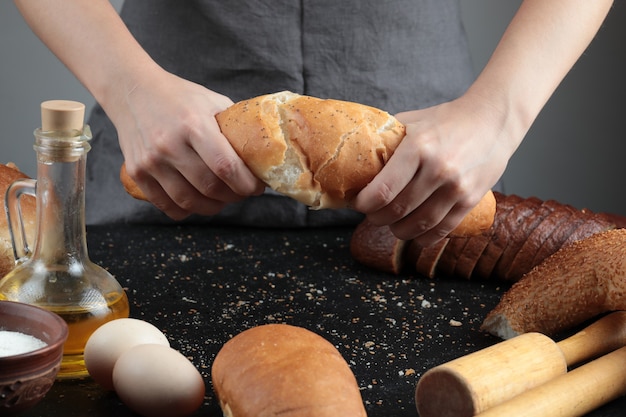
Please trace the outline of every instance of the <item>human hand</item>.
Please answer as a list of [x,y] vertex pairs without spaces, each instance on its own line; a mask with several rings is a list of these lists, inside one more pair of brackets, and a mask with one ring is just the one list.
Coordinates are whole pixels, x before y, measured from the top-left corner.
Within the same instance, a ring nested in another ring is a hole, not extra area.
[[381,171],[357,196],[353,203],[355,209],[366,214],[369,220],[378,225],[389,225],[392,232],[400,239],[415,239],[424,246],[430,245],[447,236],[500,178],[518,142],[518,138],[512,138],[506,127],[506,115],[492,106],[477,99],[463,98],[422,110],[401,113],[395,116],[406,126],[406,136]]
[[128,175],[136,182],[148,199],[158,208],[173,219],[180,220],[191,214],[215,215],[226,205],[263,192],[264,184],[252,174],[221,133],[214,115],[233,104],[230,99],[191,82],[165,72],[151,73],[132,89],[121,106],[110,111],[106,109],[117,129]]

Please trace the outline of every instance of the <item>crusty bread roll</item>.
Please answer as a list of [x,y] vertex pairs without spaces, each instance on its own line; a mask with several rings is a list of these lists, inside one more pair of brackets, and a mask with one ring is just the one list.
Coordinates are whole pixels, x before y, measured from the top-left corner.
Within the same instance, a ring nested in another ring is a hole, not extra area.
[[[7,216],[3,208],[0,218],[0,278],[7,274],[11,270],[15,267],[15,259],[13,251],[13,247],[7,222]],[[31,196],[25,195],[20,198],[21,209],[27,241],[31,244],[33,243],[36,230],[36,199]],[[5,164],[7,165],[0,164],[0,195],[4,198],[7,189],[16,179],[28,178],[28,176],[22,172],[12,163]]]
[[288,417],[334,417],[338,416],[365,417],[366,413],[358,384],[346,361],[332,344],[319,335],[300,327],[284,324],[268,324],[249,329],[237,335],[224,344],[214,360],[211,372],[213,388],[218,398],[225,417],[283,416]]
[[216,116],[219,125],[223,133],[254,174],[275,190],[304,203],[313,208],[343,208],[381,169],[405,135],[405,127],[392,116],[381,110],[356,103],[329,99],[325,100],[284,91],[239,102]]
[[595,234],[563,247],[532,270],[516,283],[503,296],[500,302],[487,316],[482,325],[483,330],[506,339],[528,332],[539,332],[551,336],[580,324],[605,312],[620,310],[626,310],[626,229],[614,229]]
[[[383,167],[405,135],[405,127],[387,112],[358,103],[299,95],[288,91],[283,91],[246,100],[236,103],[216,116],[220,129],[238,154],[256,176],[274,190],[297,200],[314,209],[347,207],[359,191],[366,186]],[[494,220],[496,202],[492,192],[488,192],[455,230],[454,235],[463,236],[476,234],[489,228]],[[123,164],[120,173],[120,180],[129,194],[138,199],[146,200],[145,196],[128,174]]]

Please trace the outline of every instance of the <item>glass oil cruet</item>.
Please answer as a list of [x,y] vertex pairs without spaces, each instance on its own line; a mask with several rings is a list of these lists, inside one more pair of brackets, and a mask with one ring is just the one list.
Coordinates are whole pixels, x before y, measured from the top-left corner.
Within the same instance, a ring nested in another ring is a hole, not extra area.
[[[22,302],[36,305],[54,312],[64,318],[69,327],[69,336],[66,343],[58,379],[84,378],[88,374],[84,364],[83,353],[86,342],[95,329],[107,321],[129,316],[129,304],[125,291],[114,277],[103,268],[90,261],[87,249],[85,219],[85,168],[91,133],[88,125],[84,124],[85,106],[79,102],[60,100],[54,100],[41,103],[42,127],[35,130],[35,149],[37,157],[37,178],[17,180],[7,189],[5,203],[16,262],[16,267],[0,280],[0,299]],[[26,239],[20,205],[20,195],[34,195],[36,200],[36,230],[32,251]]]

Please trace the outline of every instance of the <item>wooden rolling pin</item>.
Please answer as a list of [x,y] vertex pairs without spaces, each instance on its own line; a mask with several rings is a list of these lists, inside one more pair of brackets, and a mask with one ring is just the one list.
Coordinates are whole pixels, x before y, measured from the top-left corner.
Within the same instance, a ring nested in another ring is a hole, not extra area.
[[576,417],[582,416],[605,404],[626,394],[626,346],[590,362],[554,379],[523,393],[476,416],[481,417]]
[[430,369],[419,380],[415,393],[415,400],[420,417],[471,417],[568,372],[568,366],[603,355],[626,345],[626,311],[619,311],[607,315],[570,337],[557,343],[541,333],[527,333]]

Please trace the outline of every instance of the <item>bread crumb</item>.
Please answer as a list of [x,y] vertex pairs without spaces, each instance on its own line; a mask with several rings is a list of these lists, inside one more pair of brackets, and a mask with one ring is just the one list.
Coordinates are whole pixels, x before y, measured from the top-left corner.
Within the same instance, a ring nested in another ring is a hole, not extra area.
[[462,326],[462,323],[459,321],[452,319],[449,322],[449,324],[453,327],[458,327]]

